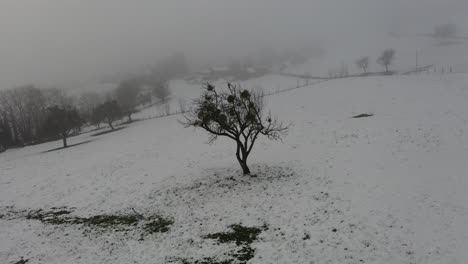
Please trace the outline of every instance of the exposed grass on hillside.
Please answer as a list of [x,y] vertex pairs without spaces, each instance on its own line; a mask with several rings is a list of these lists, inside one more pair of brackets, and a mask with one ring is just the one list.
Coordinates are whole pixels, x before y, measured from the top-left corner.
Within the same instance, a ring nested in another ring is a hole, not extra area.
[[87,231],[93,230],[103,232],[107,231],[126,232],[124,231],[139,230],[144,235],[156,233],[163,233],[169,231],[169,227],[173,224],[173,220],[171,219],[156,215],[145,217],[135,212],[129,213],[96,215],[87,217],[72,216],[73,208],[52,208],[49,210],[37,209],[39,210],[16,210],[10,207],[6,214],[2,214],[2,218],[10,219],[19,219],[23,218],[29,220],[36,220],[49,225],[76,225],[83,228]]
[[232,264],[236,263],[241,264],[245,264],[255,256],[255,249],[251,246],[258,238],[261,232],[266,230],[269,228],[266,224],[261,227],[246,227],[239,224],[236,224],[229,226],[230,231],[210,234],[203,237],[205,239],[212,239],[216,240],[220,243],[227,243],[225,244],[234,243],[236,246],[225,258],[220,260],[215,257],[207,257],[200,260],[193,260],[176,258],[174,261],[178,261],[184,264]]

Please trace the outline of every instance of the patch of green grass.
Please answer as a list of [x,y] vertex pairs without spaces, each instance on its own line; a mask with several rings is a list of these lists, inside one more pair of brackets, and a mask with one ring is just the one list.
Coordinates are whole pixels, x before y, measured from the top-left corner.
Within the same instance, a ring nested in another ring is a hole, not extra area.
[[128,231],[132,229],[140,229],[143,235],[147,234],[168,232],[170,227],[173,223],[172,219],[162,217],[157,215],[146,218],[136,212],[123,214],[107,214],[85,217],[71,216],[72,210],[64,208],[52,208],[49,210],[23,210],[21,211],[9,210],[9,214],[14,218],[23,217],[30,220],[38,220],[45,224],[56,225],[83,225],[87,230],[96,228],[102,231],[108,230],[119,231]]
[[233,257],[240,261],[240,263],[246,263],[255,256],[255,249],[254,249],[249,245],[245,245],[232,255],[234,256]]
[[221,243],[230,243],[234,242],[239,248],[232,253],[232,259],[221,262],[216,262],[210,261],[213,259],[205,259],[200,262],[194,262],[194,264],[223,264],[236,263],[244,264],[246,263],[255,256],[255,249],[251,248],[251,244],[256,241],[261,232],[268,229],[268,227],[266,224],[261,227],[246,227],[239,224],[235,224],[230,226],[231,231],[227,232],[223,232],[206,235],[205,238],[218,240]]
[[25,264],[30,261],[28,260],[30,259],[24,259],[22,256],[21,259],[18,261],[11,263],[14,264]]
[[205,258],[201,260],[197,260],[194,262],[190,262],[184,261],[181,263],[186,264],[232,264],[233,262],[233,260],[232,259],[220,261],[216,260],[213,258]]
[[84,224],[90,226],[96,226],[104,228],[122,225],[127,226],[136,226],[140,221],[140,216],[133,214],[126,214],[124,215],[98,215],[87,218],[81,218],[77,217],[73,219],[73,223],[77,224],[78,223]]
[[256,240],[258,235],[266,228],[265,226],[261,228],[255,227],[245,227],[241,225],[236,224],[229,227],[233,230],[230,232],[225,232],[210,234],[204,237],[211,239],[217,239],[220,243],[224,243],[235,242],[239,246],[243,244],[251,244]]
[[155,233],[160,233],[167,232],[169,231],[169,227],[173,224],[173,220],[171,219],[166,219],[158,217],[158,218],[155,219],[148,222],[143,226],[143,230],[150,234]]
[[171,260],[178,263],[187,264],[245,264],[255,256],[255,250],[251,246],[252,243],[257,240],[259,234],[269,228],[266,224],[261,227],[246,227],[239,224],[229,226],[230,231],[210,234],[202,237],[206,239],[215,239],[222,243],[235,243],[236,247],[232,252],[228,254],[224,260],[218,260],[214,257],[206,257],[198,260],[186,259],[177,257]]

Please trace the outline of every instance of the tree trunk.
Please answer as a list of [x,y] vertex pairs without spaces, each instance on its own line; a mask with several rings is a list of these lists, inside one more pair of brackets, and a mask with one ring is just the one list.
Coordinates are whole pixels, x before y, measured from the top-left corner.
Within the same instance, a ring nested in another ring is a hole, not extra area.
[[63,144],[64,148],[67,148],[68,147],[67,142],[67,137],[66,136],[62,136]]
[[239,163],[243,171],[243,174],[246,175],[250,175],[250,170],[248,166],[246,161],[240,160],[239,159]]
[[114,130],[114,128],[111,121],[110,123],[109,121],[108,125],[110,126],[111,130]]
[[244,147],[240,141],[237,141],[237,144],[236,157],[243,171],[244,176],[245,175],[249,175],[250,174],[250,170],[247,164],[247,159],[248,155]]
[[17,145],[18,145],[20,140],[19,131],[15,120],[13,118],[11,124],[12,124],[12,128],[14,136],[14,144]]
[[132,122],[132,118],[131,117],[132,113],[130,113],[126,116],[128,116],[128,122]]

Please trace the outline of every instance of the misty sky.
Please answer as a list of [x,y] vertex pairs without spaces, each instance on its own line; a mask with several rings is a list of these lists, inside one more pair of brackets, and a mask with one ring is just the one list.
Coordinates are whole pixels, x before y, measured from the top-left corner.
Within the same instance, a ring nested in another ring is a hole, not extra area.
[[327,47],[331,44],[334,48],[354,42],[360,45],[371,42],[379,36],[392,31],[404,34],[429,33],[436,23],[456,23],[462,31],[467,24],[468,1],[462,0],[251,0],[0,0],[0,89],[30,83],[42,85],[68,85],[124,70],[153,64],[160,58],[174,51],[184,51],[191,60],[210,60],[233,57],[253,52],[260,46],[268,45],[280,49],[313,43]]

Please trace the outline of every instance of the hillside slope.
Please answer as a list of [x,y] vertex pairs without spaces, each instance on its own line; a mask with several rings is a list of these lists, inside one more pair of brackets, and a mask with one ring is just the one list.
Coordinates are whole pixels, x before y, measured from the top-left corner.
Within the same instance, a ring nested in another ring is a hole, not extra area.
[[[14,263],[22,257],[32,263],[199,263],[207,259],[223,261],[230,258],[239,246],[234,243],[218,243],[206,235],[228,230],[229,225],[240,224],[250,227],[265,227],[250,247],[255,252],[249,263],[465,263],[468,259],[466,247],[468,240],[468,183],[466,158],[468,154],[468,74],[377,77],[333,80],[267,97],[267,106],[279,119],[293,122],[288,136],[281,142],[259,141],[250,160],[256,179],[242,176],[234,157],[234,145],[223,138],[213,145],[206,144],[207,135],[201,131],[183,128],[177,121],[180,115],[138,122],[116,132],[95,137],[85,134],[70,139],[70,143],[91,142],[67,149],[42,153],[61,145],[54,142],[8,151],[0,155],[0,263]],[[28,210],[55,208],[69,208],[73,216],[84,217],[121,212],[138,212],[145,216],[157,214],[173,220],[168,231],[138,237],[133,229],[125,233],[115,230],[83,232],[83,224],[55,224],[23,217]],[[351,118],[362,113],[374,114],[366,118]]]

